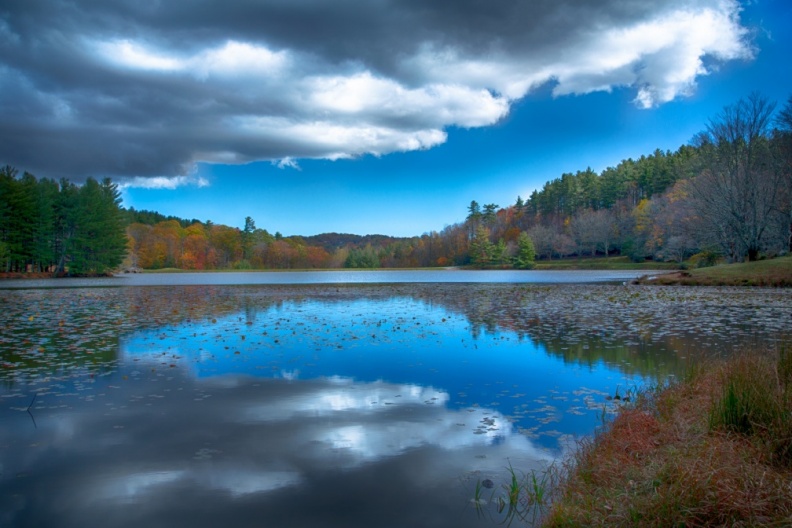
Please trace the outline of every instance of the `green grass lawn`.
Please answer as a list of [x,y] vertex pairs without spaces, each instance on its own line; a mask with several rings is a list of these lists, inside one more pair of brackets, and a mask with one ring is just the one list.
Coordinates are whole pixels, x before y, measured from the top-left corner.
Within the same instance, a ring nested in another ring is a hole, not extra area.
[[537,261],[534,269],[539,270],[639,270],[643,269],[650,270],[673,270],[679,268],[678,264],[671,262],[665,262],[649,261],[637,263],[632,261],[627,256],[619,256],[615,257],[600,257],[576,258],[553,260],[545,260]]

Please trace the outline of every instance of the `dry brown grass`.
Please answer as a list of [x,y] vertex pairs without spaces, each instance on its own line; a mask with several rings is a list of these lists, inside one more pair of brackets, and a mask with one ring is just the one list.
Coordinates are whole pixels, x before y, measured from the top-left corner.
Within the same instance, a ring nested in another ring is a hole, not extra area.
[[[765,379],[763,387],[774,391],[775,396],[786,394],[776,364],[759,356],[698,369],[682,382],[644,396],[632,407],[623,411],[594,438],[581,446],[574,459],[568,462],[566,477],[556,491],[554,505],[544,521],[544,526],[792,526],[792,462],[777,454],[779,430],[758,425],[752,434],[739,433],[712,422],[712,411],[724,395],[724,387],[735,374],[745,375],[748,368],[752,379]],[[784,401],[786,417],[792,412],[789,401]]]

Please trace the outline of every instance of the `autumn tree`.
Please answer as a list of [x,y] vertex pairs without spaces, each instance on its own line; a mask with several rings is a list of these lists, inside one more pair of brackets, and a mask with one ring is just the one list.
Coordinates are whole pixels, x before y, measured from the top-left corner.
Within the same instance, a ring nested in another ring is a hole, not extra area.
[[199,222],[195,222],[183,230],[182,247],[182,252],[180,260],[182,268],[200,270],[207,269],[213,265],[209,260],[210,250],[208,237],[204,225]]
[[695,209],[695,205],[689,194],[689,181],[683,180],[678,182],[667,192],[651,200],[651,207],[647,208],[648,220],[651,224],[652,244],[655,256],[665,260],[673,260],[680,263],[697,251],[703,244],[698,234],[701,230],[699,217]]
[[224,225],[214,224],[209,233],[209,238],[216,255],[217,263],[217,267],[224,268],[228,268],[236,261],[241,259],[242,253],[242,246],[240,232],[239,228],[234,228]]

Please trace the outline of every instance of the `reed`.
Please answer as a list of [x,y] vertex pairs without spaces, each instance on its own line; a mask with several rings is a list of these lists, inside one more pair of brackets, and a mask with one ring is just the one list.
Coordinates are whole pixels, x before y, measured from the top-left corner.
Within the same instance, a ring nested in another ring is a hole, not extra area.
[[777,351],[761,350],[720,362],[697,367],[677,382],[642,391],[594,436],[581,442],[574,456],[566,462],[565,477],[549,492],[553,496],[552,507],[543,520],[543,526],[792,526],[792,356],[788,348]]

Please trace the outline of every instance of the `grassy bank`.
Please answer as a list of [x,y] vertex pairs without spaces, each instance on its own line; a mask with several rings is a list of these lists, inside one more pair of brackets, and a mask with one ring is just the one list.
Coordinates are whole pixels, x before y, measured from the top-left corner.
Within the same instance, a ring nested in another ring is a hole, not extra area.
[[747,263],[726,264],[705,268],[680,271],[651,278],[641,279],[637,282],[644,284],[677,285],[706,285],[757,286],[792,287],[792,255],[773,259]]
[[673,270],[679,268],[678,264],[670,262],[665,262],[649,261],[637,263],[632,261],[627,256],[618,256],[614,257],[595,257],[573,258],[554,260],[538,260],[534,269],[539,270],[639,270],[643,269],[648,270]]
[[777,353],[768,351],[700,367],[678,383],[643,394],[591,440],[583,444],[568,466],[556,491],[557,497],[543,524],[548,527],[601,526],[792,526],[792,349]]

